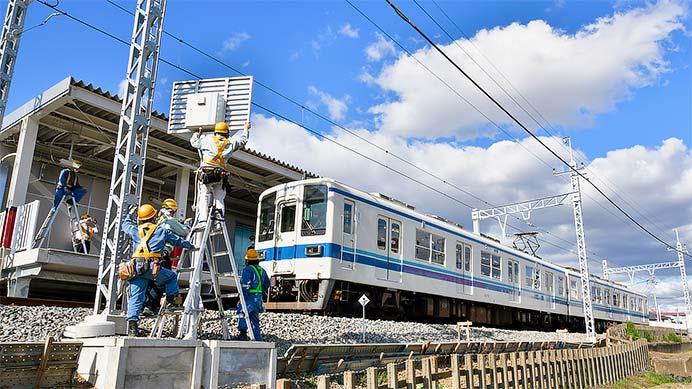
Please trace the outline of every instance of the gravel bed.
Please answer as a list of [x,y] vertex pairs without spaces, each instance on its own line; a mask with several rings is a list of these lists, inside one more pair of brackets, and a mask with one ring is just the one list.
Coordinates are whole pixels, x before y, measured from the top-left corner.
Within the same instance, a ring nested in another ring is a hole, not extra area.
[[[292,344],[305,343],[361,343],[362,331],[365,327],[365,342],[370,343],[409,343],[431,341],[452,341],[457,339],[456,325],[446,324],[433,324],[361,319],[267,312],[261,315],[262,330],[265,341],[276,342],[278,354],[282,355]],[[14,306],[0,305],[0,342],[13,341],[41,341],[50,335],[59,337],[65,326],[76,324],[93,311],[88,308],[68,308],[37,306]],[[560,340],[560,336],[554,332],[522,331],[480,327],[473,327],[471,333],[472,339],[479,341],[551,341]],[[201,339],[221,339],[221,333],[219,321],[204,321],[201,326]],[[563,336],[564,340],[572,342],[587,341],[586,335],[577,333],[570,333]],[[141,328],[150,329],[154,319],[148,318],[141,321]],[[204,316],[205,320],[216,316],[216,311],[207,311]],[[237,334],[235,320],[231,320],[232,335]]]

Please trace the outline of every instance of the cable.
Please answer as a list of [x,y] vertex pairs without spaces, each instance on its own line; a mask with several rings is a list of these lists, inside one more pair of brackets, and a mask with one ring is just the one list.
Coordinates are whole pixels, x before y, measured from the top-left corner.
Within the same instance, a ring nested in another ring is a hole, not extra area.
[[[480,49],[448,14],[444,10],[435,0],[431,0],[438,9],[447,19],[491,66],[509,85],[521,98],[550,128],[555,129],[555,126],[521,93],[501,70],[497,68],[494,64]],[[525,112],[550,136],[555,136],[549,129],[545,127],[535,118],[517,101],[489,74],[485,70],[438,22],[419,4],[417,0],[413,0],[416,4],[457,46],[516,104]],[[663,228],[647,216],[637,209],[642,207],[634,201],[629,201],[614,189],[615,184],[604,178],[598,176],[591,169],[587,168],[590,175],[598,179],[633,210],[655,227],[659,229],[672,238],[672,234]]]
[[[455,68],[482,93],[511,119],[515,123],[519,126],[529,135],[573,172],[583,179],[598,192],[612,205],[633,223],[647,234],[665,246],[673,250],[678,251],[677,249],[660,238],[636,220],[627,212],[616,203],[597,186],[587,178],[574,166],[573,166],[547,145],[501,104],[470,76],[419,28],[398,8],[393,4],[392,0],[385,0],[399,17],[408,24]],[[692,255],[682,252],[682,254],[692,257]]]
[[[283,93],[260,81],[255,78],[255,83],[304,110],[358,138],[389,155],[425,174],[430,176],[451,187],[489,206],[495,207],[497,206],[487,201],[431,172],[426,170],[402,157],[375,143],[363,137],[357,133],[305,106]],[[472,107],[480,114],[523,148],[550,168],[553,168],[548,163],[523,145],[515,138],[498,124],[493,121],[475,106],[467,100],[455,89],[409,52],[406,52],[431,74],[444,84],[461,99]],[[209,53],[202,50],[188,42],[178,35],[168,32],[164,28],[163,33],[204,56],[240,75],[246,75],[246,74]],[[391,39],[396,42],[401,49],[406,50],[400,43],[395,40],[385,31],[365,15],[356,7],[351,3],[349,4],[372,22],[383,33]],[[110,4],[132,16],[134,13],[128,10],[111,0],[105,0]],[[574,244],[553,234],[544,229],[539,229],[543,232],[569,244]],[[513,218],[527,224],[524,220],[512,215]],[[186,72],[198,78],[202,78],[189,72]],[[591,254],[599,257],[601,256],[593,252]]]
[[[308,128],[296,122],[267,108],[256,103],[252,104],[263,110],[292,123],[321,138],[326,139],[346,149],[391,171],[415,182],[448,198],[469,208],[473,208],[468,204],[419,180],[412,177],[368,156],[340,143],[337,141],[328,137],[317,131]],[[92,24],[75,17],[65,12],[59,11],[70,18],[123,44],[129,46],[129,43],[106,31],[97,27]],[[167,60],[159,57],[160,61],[191,76],[199,79],[201,76]],[[541,241],[570,252],[570,250],[543,239]],[[36,0],[50,8],[57,9],[53,6],[48,4],[42,0]],[[421,168],[418,169],[430,175],[430,173]],[[478,198],[479,200],[489,204],[488,202],[482,199]],[[511,225],[508,225],[513,228],[517,228]]]

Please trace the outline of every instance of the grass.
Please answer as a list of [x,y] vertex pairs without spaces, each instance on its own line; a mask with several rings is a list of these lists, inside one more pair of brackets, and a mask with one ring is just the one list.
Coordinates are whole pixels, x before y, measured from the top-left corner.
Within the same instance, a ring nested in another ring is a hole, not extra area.
[[[641,331],[637,329],[635,325],[631,322],[626,322],[625,332],[627,337],[633,340],[637,340],[642,338],[647,340],[649,342],[653,342],[656,340],[653,334],[650,330],[645,330]],[[671,332],[663,336],[660,340],[664,342],[678,343],[682,343],[682,338],[675,333]]]
[[610,387],[614,389],[635,389],[654,388],[660,385],[679,383],[685,383],[687,384],[692,383],[692,379],[688,378],[682,379],[666,374],[662,374],[651,371],[644,372],[645,373],[622,380],[618,381]]

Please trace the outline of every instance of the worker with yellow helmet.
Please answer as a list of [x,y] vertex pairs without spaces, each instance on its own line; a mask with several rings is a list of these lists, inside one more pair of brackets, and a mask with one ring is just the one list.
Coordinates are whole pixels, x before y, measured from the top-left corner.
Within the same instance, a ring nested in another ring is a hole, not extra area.
[[132,260],[121,264],[118,270],[121,279],[129,282],[127,315],[128,327],[128,336],[138,336],[138,326],[139,316],[142,311],[149,280],[154,280],[157,285],[164,286],[167,301],[171,304],[180,305],[179,291],[176,274],[169,269],[161,268],[160,264],[163,251],[166,243],[192,250],[193,245],[188,241],[178,236],[168,229],[161,228],[156,222],[157,210],[149,204],[143,204],[137,210],[137,224],[133,219],[133,212],[123,221],[122,230],[131,237],[133,244]]
[[[263,297],[268,291],[270,284],[270,280],[265,270],[259,266],[260,257],[258,253],[253,247],[247,250],[245,258],[246,265],[241,274],[241,285],[242,291],[248,310],[247,319],[241,318],[238,321],[239,334],[235,340],[248,340],[247,332],[248,328],[247,320],[249,319],[250,325],[254,336],[254,340],[261,341],[260,319],[259,314],[264,311],[263,301]],[[242,314],[242,307],[238,303],[237,312]]]
[[86,193],[88,191],[80,185],[77,174],[78,170],[81,166],[81,162],[73,159],[71,160],[64,160],[63,164],[64,168],[60,171],[58,181],[56,187],[53,204],[53,208],[57,209],[64,197],[67,197],[66,202],[69,207],[73,205],[73,202],[79,203]]
[[227,180],[228,173],[226,166],[231,153],[241,148],[248,142],[249,136],[250,122],[246,123],[243,131],[229,138],[229,125],[224,122],[220,122],[215,125],[213,134],[209,133],[205,134],[197,133],[192,134],[190,141],[191,145],[199,150],[202,158],[197,177],[198,183],[196,213],[198,222],[207,220],[208,209],[212,204],[222,215],[225,209],[224,202],[228,185]]
[[80,217],[79,228],[73,238],[73,246],[76,252],[83,252],[86,254],[90,254],[91,241],[95,234],[98,233],[98,224],[97,220],[87,213],[83,213]]

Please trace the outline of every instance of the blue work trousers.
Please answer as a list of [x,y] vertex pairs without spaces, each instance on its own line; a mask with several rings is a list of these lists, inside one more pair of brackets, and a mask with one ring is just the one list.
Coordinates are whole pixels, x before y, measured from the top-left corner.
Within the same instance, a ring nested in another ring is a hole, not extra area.
[[[262,338],[260,324],[260,314],[263,310],[262,298],[262,294],[246,294],[245,296],[246,302],[249,312],[247,316],[254,335],[255,341],[262,341]],[[247,331],[248,327],[245,317],[238,320],[238,329],[241,331]],[[237,309],[237,313],[243,313],[242,308],[239,302]]]
[[79,203],[86,193],[88,191],[81,186],[75,186],[70,190],[63,186],[58,185],[55,192],[53,204],[53,208],[57,208],[65,195],[71,195],[76,203]]
[[[147,288],[152,277],[151,269],[152,261],[137,260],[137,269],[139,270],[146,266],[149,268],[141,275],[129,280],[127,321],[138,321],[144,305]],[[179,292],[177,276],[173,271],[165,268],[160,268],[158,275],[154,281],[157,286],[164,286],[166,295],[169,296],[176,296]]]

